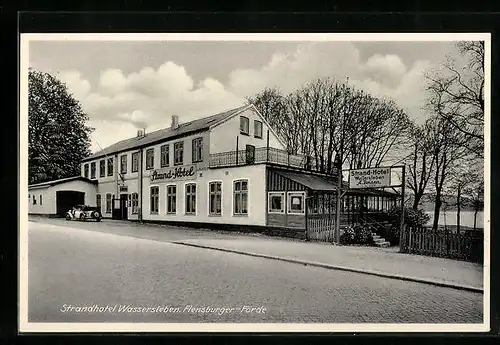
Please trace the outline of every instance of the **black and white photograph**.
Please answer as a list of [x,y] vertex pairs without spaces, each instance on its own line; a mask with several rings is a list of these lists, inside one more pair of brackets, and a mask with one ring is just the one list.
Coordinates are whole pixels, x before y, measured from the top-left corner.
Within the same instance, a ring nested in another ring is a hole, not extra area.
[[51,332],[134,331],[143,332],[410,332],[477,332],[489,330],[490,190],[490,34],[480,34],[73,34],[21,34],[20,51],[20,175],[19,288],[20,332]]

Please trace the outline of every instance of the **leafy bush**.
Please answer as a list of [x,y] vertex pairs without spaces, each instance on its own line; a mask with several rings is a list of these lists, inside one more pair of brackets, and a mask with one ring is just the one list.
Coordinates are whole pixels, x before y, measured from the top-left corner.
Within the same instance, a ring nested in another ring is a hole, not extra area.
[[371,230],[368,226],[356,225],[354,228],[355,235],[354,240],[356,244],[370,244],[373,242],[373,238],[371,234]]
[[340,238],[340,243],[345,245],[356,244],[369,244],[373,243],[373,239],[371,230],[369,227],[358,224],[353,227],[346,227],[343,233]]
[[[405,207],[405,216],[404,223],[407,225],[421,227],[427,225],[430,219],[429,215],[421,209],[415,210],[414,209]],[[400,223],[401,212],[401,208],[397,207],[393,208],[389,211],[389,217],[390,215],[391,222],[395,227],[399,229]]]
[[354,229],[352,227],[348,226],[349,227],[346,227],[340,237],[340,243],[344,245],[354,244],[355,233]]
[[[400,227],[401,207],[396,207],[389,210],[389,215],[392,226],[388,232],[384,235],[387,241],[394,245],[398,245],[400,236]],[[412,226],[421,227],[427,225],[430,219],[429,215],[421,209],[415,210],[412,208],[405,207],[405,216],[404,221],[405,225]]]
[[386,241],[390,242],[391,245],[399,245],[399,239],[400,241],[399,234],[399,229],[400,225],[394,226],[393,224],[389,224],[379,232]]

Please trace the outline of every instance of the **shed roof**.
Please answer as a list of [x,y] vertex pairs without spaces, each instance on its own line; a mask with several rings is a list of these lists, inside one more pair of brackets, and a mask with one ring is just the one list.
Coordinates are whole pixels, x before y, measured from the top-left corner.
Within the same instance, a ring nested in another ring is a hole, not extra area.
[[73,181],[80,180],[89,183],[93,184],[97,184],[97,180],[91,180],[87,178],[80,176],[72,176],[74,177],[65,178],[56,180],[48,181],[42,183],[32,184],[27,187],[30,189],[47,188],[55,185]]
[[[294,172],[285,170],[276,170],[277,173],[298,183],[314,191],[322,191],[333,192],[337,190],[336,181],[329,180],[324,176],[307,173]],[[342,188],[347,191],[347,195],[372,196],[389,196],[394,197],[399,195],[395,192],[390,191],[390,187],[384,190],[376,189],[349,189],[349,185],[346,181],[342,181]]]
[[298,183],[312,190],[319,191],[336,191],[337,189],[336,185],[331,181],[328,180],[324,177],[316,175],[303,173],[299,173],[281,170],[275,172]]
[[246,109],[251,107],[251,105],[247,105],[199,119],[184,123],[180,123],[178,128],[176,129],[167,128],[148,133],[141,137],[135,137],[126,139],[118,142],[101,150],[82,160],[83,161],[87,161],[116,153],[138,148],[168,139],[185,136],[197,132],[209,129],[211,126],[224,121],[234,115]]

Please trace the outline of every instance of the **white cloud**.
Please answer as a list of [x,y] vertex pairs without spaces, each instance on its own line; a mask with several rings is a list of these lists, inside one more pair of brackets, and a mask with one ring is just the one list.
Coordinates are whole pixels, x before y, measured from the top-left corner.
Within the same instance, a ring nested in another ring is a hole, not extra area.
[[132,124],[128,122],[120,121],[97,120],[91,119],[88,125],[96,129],[92,135],[91,150],[94,152],[111,145],[119,141],[135,136],[137,133],[137,128]]
[[79,71],[69,70],[62,72],[58,74],[59,79],[65,83],[70,91],[71,91],[76,99],[81,99],[87,96],[91,88],[90,82],[84,79]]
[[407,66],[398,55],[374,55],[363,61],[356,46],[348,42],[337,42],[333,43],[300,43],[294,53],[288,54],[277,52],[272,56],[267,64],[257,69],[238,69],[229,73],[227,85],[213,78],[207,78],[196,83],[185,68],[170,61],[166,62],[156,69],[147,66],[128,75],[117,69],[108,69],[101,72],[98,83],[92,91],[88,81],[77,71],[68,71],[61,74],[62,79],[66,82],[91,118],[93,126],[97,129],[93,136],[102,146],[135,135],[136,127],[141,127],[147,124],[148,131],[169,126],[171,114],[178,114],[181,121],[187,121],[241,105],[244,101],[244,97],[252,95],[266,87],[276,86],[287,93],[316,78],[328,76],[343,82],[349,77],[349,84],[359,87],[376,96],[390,97],[410,112],[410,116],[417,118],[423,101],[422,86],[424,82],[423,71],[430,66],[428,61],[416,61],[412,66]]
[[399,56],[390,54],[391,55],[384,55],[376,54],[369,58],[366,63],[366,68],[368,73],[372,73],[382,79],[386,78],[389,76],[395,79],[399,79],[403,77],[407,70],[405,65]]

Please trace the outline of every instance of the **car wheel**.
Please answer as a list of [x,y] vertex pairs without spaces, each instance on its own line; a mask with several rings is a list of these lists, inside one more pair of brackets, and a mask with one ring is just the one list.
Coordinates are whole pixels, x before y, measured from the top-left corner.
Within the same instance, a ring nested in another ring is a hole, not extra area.
[[79,219],[81,220],[85,220],[85,214],[83,213],[81,213]]
[[71,220],[71,216],[67,214],[65,218],[67,221]]

